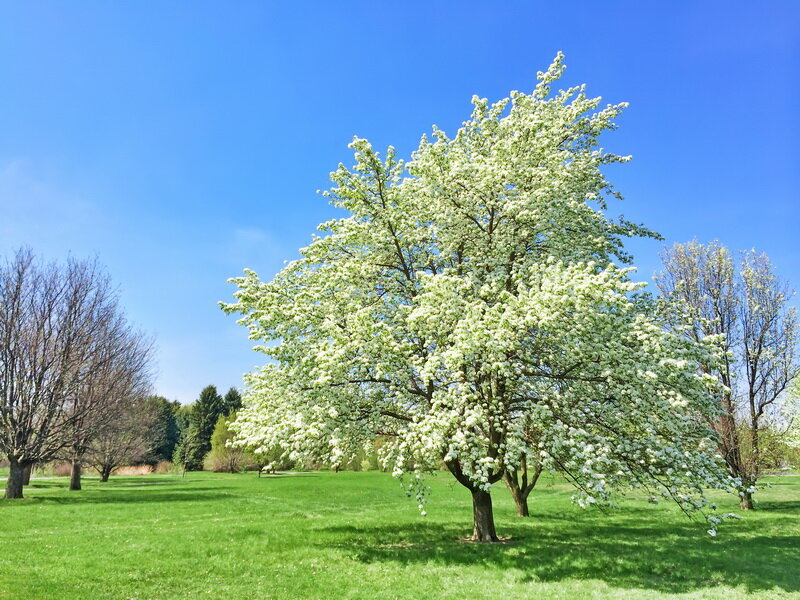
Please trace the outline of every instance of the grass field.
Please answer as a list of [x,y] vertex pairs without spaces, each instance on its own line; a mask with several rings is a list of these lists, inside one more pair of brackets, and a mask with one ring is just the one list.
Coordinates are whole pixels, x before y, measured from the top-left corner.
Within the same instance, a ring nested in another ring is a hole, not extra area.
[[[434,479],[428,517],[420,517],[414,502],[401,493],[398,482],[386,474],[341,472],[282,475],[258,479],[254,474],[230,475],[191,472],[185,480],[174,476],[114,477],[107,485],[88,478],[83,492],[67,492],[64,479],[34,479],[23,500],[0,502],[0,598],[14,600],[277,599],[281,598],[418,599],[434,598],[627,599],[633,598],[760,599],[800,598],[800,476],[772,478],[773,487],[762,492],[760,510],[723,526],[716,540],[707,535],[703,523],[689,521],[672,507],[631,499],[620,512],[585,511],[569,504],[570,488],[560,483],[544,484],[532,494],[530,519],[517,518],[506,490],[495,490],[495,511],[499,534],[514,538],[505,544],[481,545],[457,541],[470,532],[470,499],[468,493],[444,474]],[[721,503],[723,512],[736,509],[730,498]]]

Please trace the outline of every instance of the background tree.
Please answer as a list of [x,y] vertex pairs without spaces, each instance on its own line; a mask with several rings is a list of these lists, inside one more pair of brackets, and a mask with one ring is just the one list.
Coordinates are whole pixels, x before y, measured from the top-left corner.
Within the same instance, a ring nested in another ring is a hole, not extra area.
[[173,453],[172,461],[183,468],[187,468],[187,454],[192,454],[194,451],[189,448],[195,444],[196,433],[191,429],[191,415],[193,408],[193,403],[188,405],[181,405],[175,412],[175,421],[179,431],[178,440]]
[[150,396],[146,403],[156,416],[153,424],[155,441],[152,451],[147,460],[154,464],[160,461],[171,461],[180,436],[180,428],[177,415],[182,405],[177,401],[169,401],[161,396]]
[[[518,516],[529,517],[528,497],[536,485],[545,465],[540,455],[523,453],[517,464],[507,466],[504,475],[504,480],[514,500]],[[530,421],[527,425],[523,425],[522,430],[525,437],[527,447],[538,448],[543,437],[538,423]]]
[[219,417],[224,414],[224,403],[215,386],[209,385],[202,390],[197,401],[192,404],[188,416],[188,424],[182,435],[181,441],[176,451],[176,458],[189,470],[202,470],[205,456],[211,449],[211,437]]
[[800,469],[800,377],[793,382],[781,408],[781,440],[785,446],[786,452],[785,462],[797,469]]
[[88,397],[86,393],[93,379],[98,377],[118,355],[113,328],[108,325],[119,316],[118,305],[107,278],[94,262],[69,260],[63,266],[38,264],[30,250],[22,250],[0,267],[0,451],[9,457],[10,466],[5,498],[22,498],[24,473],[31,464],[50,460],[62,453],[74,442],[76,429],[97,406],[100,396]]
[[71,441],[64,455],[72,464],[69,490],[81,490],[82,463],[95,437],[108,428],[110,422],[115,422],[128,410],[131,403],[141,410],[143,397],[149,392],[152,382],[153,345],[151,340],[132,329],[122,314],[109,313],[105,318],[105,330],[102,336],[105,346],[102,351],[105,355],[104,363],[87,379],[73,403],[72,410],[80,416],[72,421]]
[[228,445],[233,440],[234,434],[229,427],[230,422],[235,418],[235,414],[231,416],[220,415],[211,437],[211,450],[206,456],[204,463],[205,469],[216,472],[236,473],[244,469],[256,466],[259,461],[244,448]]
[[222,414],[226,416],[234,415],[242,406],[242,398],[240,393],[237,388],[232,387],[226,392],[222,402]]
[[706,245],[691,242],[675,245],[663,254],[664,270],[657,279],[660,291],[680,308],[679,319],[688,319],[690,326],[684,330],[694,341],[713,336],[724,358],[716,369],[706,364],[703,368],[721,381],[717,399],[721,411],[712,423],[719,434],[719,450],[731,474],[742,481],[741,508],[747,510],[753,508],[752,494],[763,468],[771,462],[762,442],[780,429],[780,398],[800,373],[797,357],[798,331],[796,313],[789,305],[791,294],[787,284],[779,279],[766,255],[751,251],[743,253],[740,263],[736,264],[727,248],[716,242]]
[[[432,142],[424,136],[409,165],[397,159],[391,147],[382,159],[365,140],[355,139],[356,164],[352,171],[341,165],[332,175],[335,186],[326,195],[350,216],[320,225],[328,235],[318,238],[268,284],[249,271],[237,280],[236,303],[222,306],[240,314],[252,337],[266,342],[259,349],[274,360],[248,378],[248,398],[235,424],[242,445],[285,448],[292,457],[317,457],[341,465],[384,435],[383,461],[415,491],[423,508],[426,494],[420,477],[444,464],[473,497],[473,541],[496,541],[490,487],[525,461],[562,472],[579,490],[580,503],[609,502],[613,488],[648,486],[690,509],[703,506],[702,486],[726,484],[709,449],[712,433],[703,422],[716,408],[706,386],[713,380],[697,372],[698,360],[711,361],[710,348],[665,329],[655,306],[630,294],[641,287],[610,261],[630,259],[621,248],[625,235],[654,235],[644,228],[605,216],[606,199],[617,195],[603,176],[603,167],[628,159],[599,150],[598,135],[610,128],[622,105],[603,108],[580,87],[550,95],[550,86],[564,71],[560,55],[530,95],[518,92],[494,105],[474,97],[474,113],[452,139],[435,127]],[[542,438],[533,446],[526,430],[530,422],[539,423]]]
[[85,453],[85,461],[99,472],[101,482],[106,482],[115,468],[143,460],[152,455],[154,446],[159,442],[159,407],[144,396],[135,396],[115,404],[114,418],[105,420],[93,436]]

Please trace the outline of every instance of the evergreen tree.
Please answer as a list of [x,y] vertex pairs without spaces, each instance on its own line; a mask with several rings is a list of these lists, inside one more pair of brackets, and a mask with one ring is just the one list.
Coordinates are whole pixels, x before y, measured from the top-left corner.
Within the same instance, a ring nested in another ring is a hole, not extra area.
[[180,437],[180,429],[177,418],[177,414],[181,408],[180,402],[175,401],[171,402],[161,396],[150,396],[147,401],[147,405],[155,415],[154,426],[154,434],[155,444],[152,452],[147,459],[154,463],[164,460],[171,460],[173,456]]
[[199,398],[192,406],[188,421],[188,426],[181,437],[181,441],[176,449],[175,457],[185,464],[188,470],[202,470],[204,457],[211,450],[211,437],[218,419],[224,413],[224,399],[218,392],[215,386],[209,385],[201,391]]
[[223,401],[223,413],[225,416],[229,416],[238,411],[242,406],[242,398],[240,392],[235,387],[231,387],[224,396]]

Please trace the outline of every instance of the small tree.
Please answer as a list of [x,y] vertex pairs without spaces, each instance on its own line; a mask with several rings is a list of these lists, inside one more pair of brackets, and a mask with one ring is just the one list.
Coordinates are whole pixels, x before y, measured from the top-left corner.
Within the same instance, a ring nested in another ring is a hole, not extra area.
[[159,416],[157,407],[143,396],[127,398],[125,402],[118,402],[113,418],[105,421],[93,437],[85,454],[85,460],[99,473],[101,482],[107,482],[115,467],[130,464],[146,459],[152,452],[154,446],[158,441],[158,420]]
[[[564,71],[559,55],[531,94],[517,93],[493,105],[475,97],[473,115],[452,139],[435,127],[432,142],[424,136],[410,163],[404,165],[390,148],[383,159],[365,139],[355,139],[356,164],[352,171],[341,165],[332,175],[334,186],[326,195],[349,216],[319,226],[329,235],[316,239],[268,284],[250,270],[237,280],[236,302],[223,308],[237,314],[273,362],[247,378],[249,393],[235,425],[241,443],[254,447],[284,447],[291,456],[322,459],[342,465],[382,435],[389,441],[382,447],[383,462],[408,483],[424,507],[426,489],[420,478],[443,464],[473,497],[473,541],[497,541],[490,492],[492,485],[525,462],[560,471],[579,489],[577,501],[587,504],[609,501],[614,488],[649,486],[691,510],[703,506],[702,487],[726,485],[709,448],[714,435],[704,423],[716,409],[697,364],[712,360],[709,347],[665,329],[655,306],[631,295],[641,287],[611,260],[626,261],[621,239],[630,235],[652,235],[647,229],[605,216],[606,198],[617,196],[603,175],[605,167],[628,159],[601,151],[598,136],[610,128],[623,105],[602,108],[579,87],[550,95],[550,86]],[[528,424],[537,423],[542,436],[533,444]]]
[[789,385],[800,376],[800,364],[797,357],[798,329],[796,313],[788,304],[791,296],[788,285],[777,277],[768,258],[753,251],[743,253],[740,265],[736,265],[728,249],[716,242],[707,245],[692,242],[675,245],[663,254],[664,271],[658,278],[659,289],[679,307],[678,321],[688,320],[690,326],[683,331],[695,341],[713,336],[724,359],[717,366],[703,365],[704,370],[714,375],[722,383],[716,399],[720,410],[712,422],[719,435],[719,450],[731,475],[741,480],[741,509],[753,509],[752,495],[763,468],[769,464],[769,454],[764,446],[765,437],[780,431],[780,401]]

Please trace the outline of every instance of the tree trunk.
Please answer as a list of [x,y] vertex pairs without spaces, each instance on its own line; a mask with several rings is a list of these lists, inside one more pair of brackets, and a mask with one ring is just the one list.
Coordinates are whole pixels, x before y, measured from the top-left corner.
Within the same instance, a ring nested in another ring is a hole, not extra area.
[[23,474],[23,485],[25,486],[30,485],[31,473],[32,475],[33,462],[24,467]]
[[112,468],[105,466],[104,465],[100,472],[100,481],[103,482],[108,482],[112,469]]
[[753,484],[758,480],[760,473],[761,460],[760,451],[760,441],[758,416],[754,416],[751,421],[750,435],[751,439],[752,464],[751,471],[752,477],[751,479]]
[[74,491],[81,490],[81,464],[80,459],[75,458],[72,462],[71,475],[70,481],[69,490]]
[[4,497],[7,499],[19,499],[23,498],[23,489],[25,462],[20,462],[14,459],[8,459],[10,460],[8,477]]
[[469,540],[477,542],[495,542],[499,541],[496,534],[493,516],[493,512],[492,501],[490,493],[479,489],[472,490],[473,510],[473,519],[474,527],[472,536]]
[[504,479],[509,490],[514,500],[518,516],[526,517],[529,516],[529,512],[527,502],[528,493],[520,486],[516,472],[512,473],[507,471],[504,475]]
[[542,471],[542,465],[537,465],[533,472],[532,477],[528,481],[528,466],[524,456],[517,470],[506,470],[503,476],[505,482],[514,500],[518,516],[529,517],[529,512],[527,500],[531,491],[535,486]]
[[[468,540],[478,542],[499,542],[495,529],[492,502],[490,493],[479,488],[464,474],[458,459],[444,462],[447,467],[457,480],[472,493],[473,505],[473,534]],[[488,479],[489,485],[497,482],[504,474],[500,472],[491,475]]]
[[[734,477],[739,477],[744,473],[744,468],[741,453],[740,436],[734,417],[734,408],[730,393],[723,394],[722,407],[722,414],[720,415],[715,427],[716,431],[720,434],[719,443],[720,451],[730,471]],[[726,385],[730,385],[727,380],[722,382]]]
[[743,510],[753,510],[754,506],[753,504],[752,493],[748,491],[742,493],[740,500],[740,508]]
[[510,488],[515,504],[517,515],[523,517],[529,517],[529,510],[527,500],[527,494],[523,494],[519,488]]

